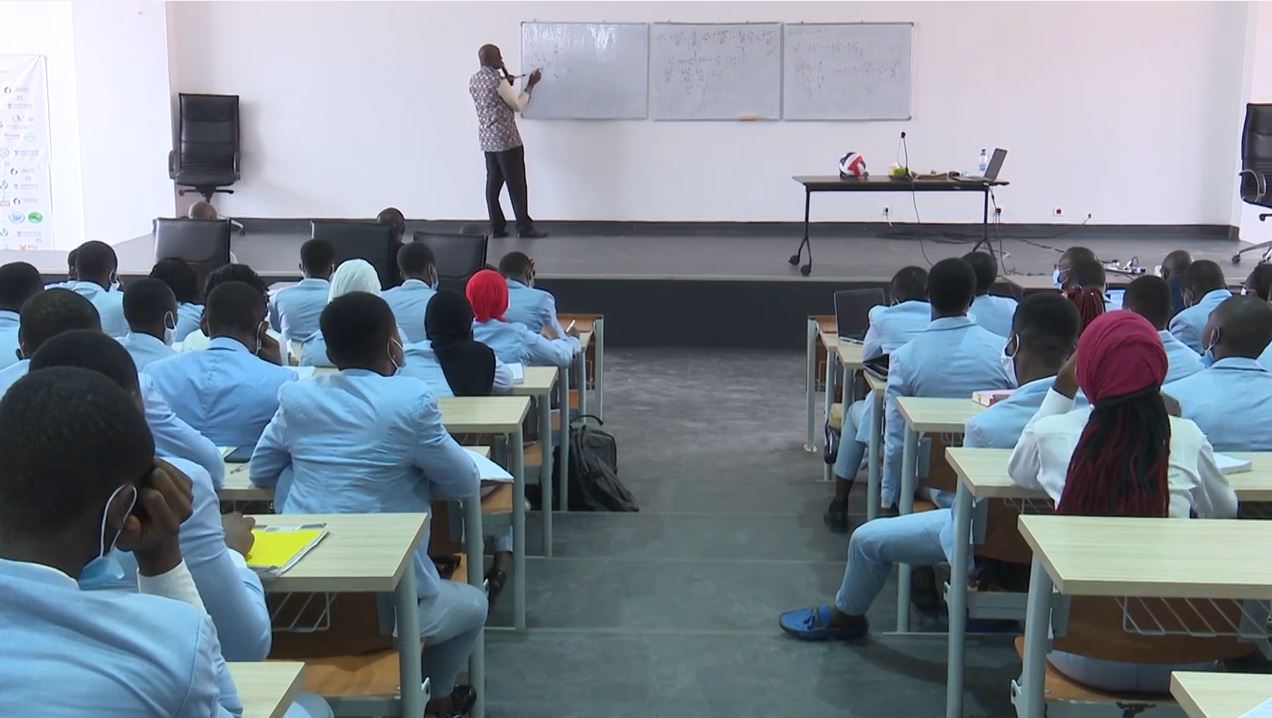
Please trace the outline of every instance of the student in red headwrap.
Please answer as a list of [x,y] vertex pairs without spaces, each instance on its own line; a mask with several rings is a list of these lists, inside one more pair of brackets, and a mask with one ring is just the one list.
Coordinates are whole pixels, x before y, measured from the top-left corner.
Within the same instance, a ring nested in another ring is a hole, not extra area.
[[[1130,311],[1113,311],[1092,320],[1080,338],[1076,354],[1063,366],[1049,394],[1023,433],[1010,459],[1009,473],[1016,485],[1044,491],[1057,503],[1057,513],[1100,516],[1175,517],[1228,518],[1236,516],[1237,499],[1217,465],[1210,443],[1194,422],[1169,416],[1160,390],[1167,371],[1167,357],[1158,333],[1146,319]],[[1096,659],[1055,650],[1048,657],[1054,666],[1074,679],[1106,690],[1166,692],[1170,670],[1181,670],[1179,665],[1131,663]],[[1090,407],[1073,408],[1079,387],[1090,401]]]
[[574,356],[581,348],[576,336],[546,337],[532,331],[522,324],[503,321],[508,306],[509,294],[507,282],[499,272],[483,268],[468,279],[465,292],[474,312],[474,339],[490,347],[501,362],[565,367],[570,365]]

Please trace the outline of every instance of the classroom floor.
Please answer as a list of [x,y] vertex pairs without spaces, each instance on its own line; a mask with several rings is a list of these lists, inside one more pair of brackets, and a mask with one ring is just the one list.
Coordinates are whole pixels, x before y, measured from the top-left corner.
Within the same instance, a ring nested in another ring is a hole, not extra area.
[[[832,487],[823,483],[821,457],[803,452],[803,354],[799,352],[727,352],[699,350],[613,350],[607,354],[607,425],[619,440],[619,474],[641,503],[640,513],[573,513],[558,517],[555,558],[528,560],[528,632],[488,631],[489,714],[495,718],[775,716],[862,718],[891,714],[902,704],[911,715],[930,716],[944,712],[946,647],[944,634],[895,636],[895,583],[891,582],[869,613],[876,632],[866,641],[850,644],[804,644],[785,637],[776,626],[778,612],[829,600],[840,583],[849,536],[826,531],[820,517]],[[1007,636],[969,637],[967,716],[1003,715],[1010,710],[1008,685],[1020,666]],[[492,624],[510,625],[510,594],[497,607]],[[527,533],[532,554],[539,552],[537,519],[532,517]],[[864,519],[864,486],[853,494],[855,518]]]

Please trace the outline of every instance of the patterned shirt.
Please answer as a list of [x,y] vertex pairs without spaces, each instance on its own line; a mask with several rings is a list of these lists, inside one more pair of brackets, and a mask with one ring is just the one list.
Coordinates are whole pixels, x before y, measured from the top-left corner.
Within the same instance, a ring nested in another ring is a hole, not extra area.
[[[523,144],[515,122],[515,109],[520,109],[529,97],[524,91],[518,95],[502,76],[497,68],[484,66],[470,78],[469,90],[474,102],[478,120],[479,139],[483,152],[499,152],[518,147]],[[508,94],[513,98],[510,104]]]

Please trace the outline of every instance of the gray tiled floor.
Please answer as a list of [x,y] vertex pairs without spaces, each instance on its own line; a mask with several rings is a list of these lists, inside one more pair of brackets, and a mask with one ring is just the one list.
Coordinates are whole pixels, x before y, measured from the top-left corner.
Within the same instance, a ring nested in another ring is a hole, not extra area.
[[[827,600],[839,584],[848,537],[827,533],[819,517],[830,488],[820,482],[820,458],[802,452],[802,356],[798,353],[739,353],[643,350],[610,352],[608,423],[619,439],[621,476],[642,503],[637,514],[574,513],[557,517],[556,558],[529,560],[529,630],[488,632],[489,714],[494,718],[755,716],[854,717],[940,715],[944,702],[946,643],[942,634],[898,636],[887,632],[895,620],[895,586],[890,584],[870,612],[877,633],[858,644],[804,644],[785,638],[775,626],[778,612]],[[1009,708],[1007,683],[1019,667],[1006,636],[979,636],[969,642],[968,716],[1005,715]],[[495,611],[493,624],[509,624],[509,601]],[[528,530],[532,550],[537,550],[537,517]]]

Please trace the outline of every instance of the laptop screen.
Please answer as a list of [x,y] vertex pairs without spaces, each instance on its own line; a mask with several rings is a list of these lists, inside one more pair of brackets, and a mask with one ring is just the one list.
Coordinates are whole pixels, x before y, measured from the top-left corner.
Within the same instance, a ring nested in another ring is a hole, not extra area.
[[1001,168],[1007,154],[1006,150],[1000,148],[996,148],[993,153],[986,171],[984,175],[986,179],[992,180],[996,180]]
[[869,311],[871,307],[884,303],[885,296],[882,287],[865,289],[843,290],[835,292],[834,299],[838,331],[839,337],[862,342],[869,327]]

